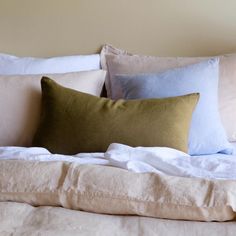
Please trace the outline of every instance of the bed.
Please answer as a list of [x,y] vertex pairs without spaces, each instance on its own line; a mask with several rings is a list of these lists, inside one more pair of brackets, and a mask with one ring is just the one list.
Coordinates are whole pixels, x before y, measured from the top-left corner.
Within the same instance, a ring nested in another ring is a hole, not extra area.
[[[134,1],[120,5],[112,1],[92,4],[87,1],[73,1],[73,4],[42,2],[42,5],[25,1],[21,3],[0,3],[1,20],[0,24],[3,34],[0,49],[0,96],[0,235],[165,235],[220,235],[235,235],[236,189],[236,133],[235,114],[236,98],[236,55],[222,53],[233,53],[235,40],[229,39],[228,34],[221,35],[226,41],[212,44],[212,35],[219,35],[210,30],[205,32],[209,42],[194,40],[196,47],[186,47],[186,43],[174,29],[179,25],[178,21],[171,23],[174,36],[178,43],[173,46],[173,40],[164,36],[166,26],[161,19],[166,17],[162,13],[163,5],[151,9],[150,5],[141,3],[137,6],[138,11],[132,11],[137,20],[135,24],[144,25],[143,12],[149,11],[147,22],[150,26],[144,35],[142,29],[138,27],[134,34],[124,37],[134,24],[130,17],[129,9],[133,8]],[[107,40],[140,53],[151,54],[152,56],[134,54],[107,44],[103,45]],[[152,55],[192,55],[198,57],[158,57]],[[187,42],[191,43],[196,34],[185,34]],[[5,53],[33,56],[41,56],[42,58],[14,56]],[[26,25],[24,32],[19,34],[18,25]],[[230,30],[226,19],[222,28]],[[207,19],[208,14],[201,14],[202,20]],[[55,34],[44,34],[51,31],[55,27]],[[120,12],[124,12],[124,18],[121,22]],[[12,14],[13,4],[18,11]],[[55,54],[59,57],[44,58]],[[208,22],[209,29],[213,29],[210,21]],[[197,28],[197,34],[201,34],[202,30]],[[48,40],[42,41],[42,34]],[[34,24],[28,24],[30,18]],[[211,58],[207,55],[219,55]],[[57,4],[59,11],[54,11]],[[182,78],[176,82],[175,77]],[[47,18],[54,19],[50,23]],[[67,36],[73,33],[74,37]]]
[[[157,100],[117,101],[97,97],[101,94],[106,74],[99,67],[100,57],[96,55],[75,57],[68,60],[89,60],[84,64],[93,68],[84,72],[82,68],[76,68],[77,72],[62,73],[38,72],[45,62],[43,69],[52,68],[51,63],[58,64],[63,63],[67,58],[42,59],[10,57],[2,54],[2,65],[9,65],[8,71],[19,70],[12,75],[5,71],[5,75],[0,75],[0,82],[5,89],[1,94],[2,108],[6,110],[1,116],[6,125],[2,127],[0,141],[4,144],[0,148],[0,186],[1,190],[0,195],[1,220],[0,229],[2,235],[114,235],[189,235],[191,230],[191,235],[234,235],[236,202],[235,179],[236,157],[233,153],[234,147],[226,143],[220,154],[197,155],[191,156],[181,149],[186,142],[170,143],[170,146],[179,145],[177,149],[155,145],[151,147],[133,147],[119,143],[111,143],[105,133],[113,134],[105,129],[114,124],[116,117],[125,117],[125,122],[118,120],[118,130],[109,128],[117,133],[127,122],[127,111],[138,105],[138,111],[134,109],[128,119],[132,119],[133,115],[143,109],[145,114],[150,104]],[[190,119],[183,119],[182,114],[188,103],[186,112],[192,113],[198,99],[198,94],[158,100],[160,107],[164,101],[165,111],[169,110],[166,104],[175,111],[174,119],[165,125],[166,119],[157,121],[168,128],[171,134],[178,132],[172,124],[178,116],[183,120],[178,123],[184,127]],[[89,133],[89,145],[71,144],[79,137],[77,132],[84,138]],[[157,143],[159,136],[152,136],[154,122],[150,128],[145,124],[148,136]],[[79,117],[85,118],[80,113],[82,108],[91,113],[79,126]],[[66,107],[61,102],[64,93],[69,93],[73,104],[70,109],[70,100],[66,99]],[[98,113],[105,107],[117,113],[110,112],[108,116],[102,113],[102,124]],[[130,139],[124,130],[125,136],[117,136],[118,140],[125,138],[124,144],[135,140],[133,134]],[[96,116],[96,125],[90,130],[81,131],[92,123]],[[204,57],[202,66],[211,67],[212,59],[206,63]],[[79,129],[71,135],[65,134],[70,128]],[[94,150],[99,139],[99,145],[111,144],[107,149],[100,146]],[[73,111],[73,116],[65,117],[61,107],[69,114]],[[46,120],[48,113],[57,120]],[[119,50],[109,46],[105,46],[104,50]],[[59,103],[58,109],[54,110],[53,103]],[[67,124],[54,126],[67,119]],[[94,129],[100,138],[93,138]],[[53,124],[43,132],[44,125]],[[40,119],[40,109],[46,109]],[[70,117],[76,117],[76,125],[71,125],[74,121]],[[57,137],[59,145],[53,145]],[[81,108],[74,114],[76,106]],[[138,128],[133,120],[135,132]],[[139,127],[143,120],[137,121]],[[47,112],[47,106],[49,101],[50,108]],[[218,63],[218,59],[214,59],[213,63]],[[27,75],[23,73],[33,69]],[[142,138],[136,142],[145,142]],[[198,64],[190,65],[192,75],[192,67]],[[40,82],[43,89],[41,95]],[[58,120],[57,117],[62,117],[62,121]],[[145,132],[141,130],[146,140]],[[182,135],[185,141],[187,135]],[[67,130],[60,130],[65,126]],[[52,125],[57,128],[50,129]],[[140,115],[141,119],[147,118]],[[83,151],[77,151],[79,147]],[[175,106],[170,105],[173,101]]]

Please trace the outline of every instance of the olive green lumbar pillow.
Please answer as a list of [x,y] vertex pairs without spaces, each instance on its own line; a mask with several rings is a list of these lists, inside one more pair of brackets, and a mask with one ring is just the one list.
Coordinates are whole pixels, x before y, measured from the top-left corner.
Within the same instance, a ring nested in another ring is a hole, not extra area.
[[130,101],[121,100],[115,101],[105,98],[101,98],[67,88],[61,86],[49,78],[43,77],[41,81],[42,91],[42,112],[40,124],[34,138],[33,145],[47,148],[51,153],[70,154],[74,154],[82,152],[104,152],[111,143],[120,143],[132,146],[161,146],[174,148],[182,151],[187,152],[188,142],[188,136],[192,113],[199,99],[199,93],[176,97],[161,99],[129,100]]

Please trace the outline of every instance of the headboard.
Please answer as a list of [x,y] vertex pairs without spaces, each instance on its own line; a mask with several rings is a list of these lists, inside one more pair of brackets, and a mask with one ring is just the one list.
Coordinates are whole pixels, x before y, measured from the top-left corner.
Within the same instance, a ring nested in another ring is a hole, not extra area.
[[199,56],[214,55],[224,53],[236,52],[236,32],[235,28],[236,16],[235,12],[236,6],[236,1],[232,0],[123,0],[22,0],[6,0],[0,2],[0,52],[15,54],[21,56],[39,56],[41,57],[76,54],[85,54],[98,52],[101,47],[104,43],[109,43],[128,50],[135,53],[165,56]]

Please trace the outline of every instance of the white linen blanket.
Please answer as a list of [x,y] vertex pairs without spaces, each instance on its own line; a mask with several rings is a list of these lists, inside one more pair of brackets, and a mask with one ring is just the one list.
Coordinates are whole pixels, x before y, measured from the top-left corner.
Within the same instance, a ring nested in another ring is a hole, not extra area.
[[82,153],[72,156],[52,154],[47,150],[43,148],[38,148],[34,147],[30,148],[18,147],[0,147],[0,160],[13,160],[44,161],[60,161],[73,162],[81,164],[88,164],[107,165],[117,167],[138,173],[151,172],[173,176],[206,178],[209,179],[228,179],[232,180],[236,179],[236,156],[219,154],[202,156],[190,156],[187,154],[174,149],[162,147],[139,147],[133,148],[122,144],[112,143],[105,153]]

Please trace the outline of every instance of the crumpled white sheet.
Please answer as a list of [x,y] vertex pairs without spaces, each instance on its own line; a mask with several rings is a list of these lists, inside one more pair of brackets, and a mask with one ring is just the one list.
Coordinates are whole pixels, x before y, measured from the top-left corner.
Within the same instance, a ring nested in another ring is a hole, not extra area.
[[211,179],[236,179],[236,156],[230,155],[219,154],[200,156],[190,156],[187,154],[174,149],[162,147],[138,147],[134,148],[122,144],[112,143],[105,153],[82,153],[71,156],[67,155],[51,154],[47,149],[35,147],[30,148],[18,147],[0,147],[0,160],[17,160],[40,161],[56,161],[75,162],[81,164],[92,164],[114,166],[138,173],[152,172],[160,174],[164,174],[173,176],[190,177],[195,177]]

